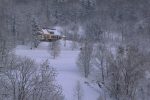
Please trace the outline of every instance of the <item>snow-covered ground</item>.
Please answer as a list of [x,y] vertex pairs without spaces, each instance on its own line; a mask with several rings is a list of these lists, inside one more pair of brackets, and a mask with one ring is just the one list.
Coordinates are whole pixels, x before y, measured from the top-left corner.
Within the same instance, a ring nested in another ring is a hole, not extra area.
[[16,47],[15,53],[20,56],[25,56],[35,60],[38,64],[39,64],[48,59],[49,60],[49,64],[55,68],[56,68],[58,74],[57,78],[57,82],[62,86],[64,97],[65,95],[65,100],[75,100],[74,93],[75,88],[78,81],[81,83],[81,87],[83,90],[83,100],[97,100],[98,96],[99,98],[99,93],[98,88],[96,89],[92,87],[96,87],[96,85],[94,86],[86,83],[85,81],[87,81],[80,73],[77,66],[76,65],[76,61],[78,56],[79,50],[76,50],[72,51],[70,47],[71,47],[71,42],[69,41],[66,42],[66,47],[64,47],[64,41],[61,41],[61,54],[55,59],[54,59],[50,56],[50,52],[48,49],[48,44],[47,42],[43,42],[37,47],[39,48],[32,49],[32,50],[28,47],[20,45]]

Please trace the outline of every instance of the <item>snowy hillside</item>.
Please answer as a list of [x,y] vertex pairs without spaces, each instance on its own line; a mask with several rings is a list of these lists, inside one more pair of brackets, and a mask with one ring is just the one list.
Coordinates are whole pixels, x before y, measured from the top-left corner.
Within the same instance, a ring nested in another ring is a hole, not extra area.
[[[50,52],[48,49],[49,43],[47,42],[43,42],[37,47],[39,48],[32,49],[32,50],[28,47],[21,45],[17,46],[16,51],[15,51],[17,55],[21,56],[25,56],[33,59],[39,64],[44,61],[48,59],[50,65],[56,68],[58,74],[57,78],[57,82],[62,86],[64,97],[65,95],[65,100],[75,100],[75,89],[78,82],[80,82],[83,93],[82,92],[83,98],[82,96],[83,100],[97,100],[99,95],[98,90],[98,86],[97,89],[92,88],[88,83],[86,83],[87,80],[83,77],[80,75],[77,65],[76,67],[76,62],[78,55],[80,51],[78,49],[73,51],[71,49],[71,43],[70,41],[66,41],[66,47],[64,47],[64,41],[61,41],[61,54],[55,59],[54,59],[50,56]],[[96,87],[96,85],[93,86]]]

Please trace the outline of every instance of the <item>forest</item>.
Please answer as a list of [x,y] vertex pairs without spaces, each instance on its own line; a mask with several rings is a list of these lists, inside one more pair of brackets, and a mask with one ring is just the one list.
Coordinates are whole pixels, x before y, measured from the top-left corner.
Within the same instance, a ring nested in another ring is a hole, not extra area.
[[[100,90],[102,87],[106,95],[99,96],[98,100],[108,100],[106,96],[109,96],[113,100],[149,100],[150,96],[150,22],[150,0],[0,0],[0,100],[63,100],[64,98],[62,92],[61,86],[55,84],[55,70],[49,66],[47,61],[43,62],[39,67],[39,70],[36,69],[36,63],[31,59],[25,57],[21,58],[15,55],[13,50],[18,45],[26,45],[35,42],[33,33],[34,34],[42,28],[48,28],[61,27],[61,34],[65,35],[68,39],[72,41],[72,50],[77,49],[77,44],[81,44],[80,52],[76,63],[84,78],[92,78],[99,87]],[[54,47],[54,59],[57,55],[57,48]],[[53,46],[60,44],[56,42]],[[77,100],[81,100],[80,96]]]

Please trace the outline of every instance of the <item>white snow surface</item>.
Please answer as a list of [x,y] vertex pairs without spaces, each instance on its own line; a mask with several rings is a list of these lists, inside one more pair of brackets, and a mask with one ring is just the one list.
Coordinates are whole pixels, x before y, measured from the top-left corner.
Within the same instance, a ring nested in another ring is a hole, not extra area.
[[[65,100],[76,100],[74,96],[74,93],[75,87],[78,81],[81,83],[81,87],[83,90],[83,95],[82,100],[97,100],[99,96],[100,92],[99,94],[98,88],[97,86],[89,82],[88,83],[88,84],[85,82],[89,81],[83,77],[80,73],[77,66],[76,65],[77,58],[80,51],[78,50],[76,50],[72,51],[70,47],[71,47],[71,41],[66,41],[66,47],[64,47],[64,41],[60,41],[61,43],[61,54],[55,59],[54,60],[52,56],[51,58],[50,51],[48,50],[49,46],[48,48],[49,43],[47,42],[42,42],[38,47],[31,50],[30,47],[25,46],[21,45],[18,45],[15,50],[15,53],[20,56],[27,57],[28,57],[34,60],[39,64],[43,62],[48,59],[49,60],[49,64],[55,68],[58,74],[56,79],[58,83],[62,86],[64,97],[65,95]],[[95,88],[96,86],[96,90]]]

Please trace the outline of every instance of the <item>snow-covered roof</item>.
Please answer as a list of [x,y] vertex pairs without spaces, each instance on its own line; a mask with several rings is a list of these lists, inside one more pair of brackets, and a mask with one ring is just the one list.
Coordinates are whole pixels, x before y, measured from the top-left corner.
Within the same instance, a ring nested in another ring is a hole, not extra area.
[[42,29],[43,34],[49,34],[53,32],[55,35],[60,35],[60,32],[58,30],[54,29]]
[[42,29],[43,34],[50,34],[47,29]]

